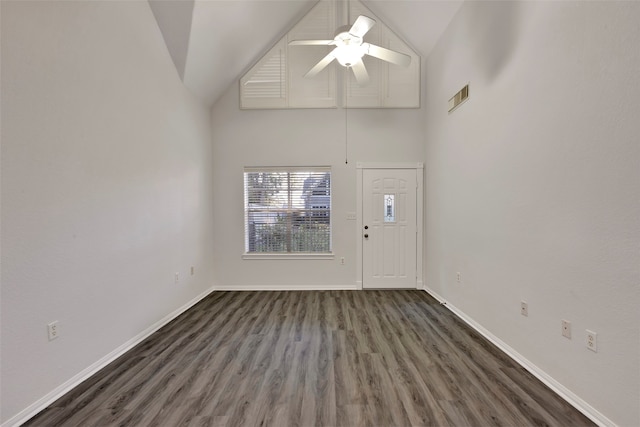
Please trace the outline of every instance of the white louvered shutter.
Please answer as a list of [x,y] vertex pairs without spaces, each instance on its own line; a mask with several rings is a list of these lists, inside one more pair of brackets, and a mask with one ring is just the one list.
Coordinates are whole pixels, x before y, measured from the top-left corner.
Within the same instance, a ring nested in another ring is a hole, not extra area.
[[287,69],[286,46],[283,39],[278,44],[271,49],[249,72],[244,75],[240,82],[240,92],[241,108],[287,108]]

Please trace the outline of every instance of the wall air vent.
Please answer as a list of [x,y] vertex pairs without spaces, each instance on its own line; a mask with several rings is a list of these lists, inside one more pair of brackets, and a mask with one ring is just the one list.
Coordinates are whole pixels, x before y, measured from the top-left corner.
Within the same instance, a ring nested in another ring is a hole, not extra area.
[[461,104],[468,99],[469,93],[469,85],[467,84],[449,100],[449,107],[448,112],[450,113],[454,110]]

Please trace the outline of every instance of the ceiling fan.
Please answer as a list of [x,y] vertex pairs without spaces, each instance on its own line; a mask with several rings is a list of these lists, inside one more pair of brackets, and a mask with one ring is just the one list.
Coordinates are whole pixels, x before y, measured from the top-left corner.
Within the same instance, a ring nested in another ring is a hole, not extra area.
[[372,28],[376,21],[364,15],[360,15],[351,27],[347,25],[338,29],[335,38],[331,40],[293,40],[288,45],[335,45],[334,49],[306,73],[304,77],[310,78],[316,75],[331,63],[335,59],[343,66],[353,70],[357,82],[361,87],[369,83],[369,76],[362,60],[363,55],[367,55],[395,64],[407,67],[411,61],[411,56],[362,41],[365,34]]

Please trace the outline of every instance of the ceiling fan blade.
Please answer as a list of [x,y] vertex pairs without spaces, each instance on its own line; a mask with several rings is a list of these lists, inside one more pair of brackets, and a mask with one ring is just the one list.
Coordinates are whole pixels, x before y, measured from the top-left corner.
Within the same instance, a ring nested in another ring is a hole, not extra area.
[[366,86],[369,82],[369,76],[367,72],[366,67],[361,59],[356,62],[350,67],[353,71],[357,82],[359,86]]
[[289,45],[330,45],[335,43],[335,40],[294,40],[289,42]]
[[353,35],[361,38],[372,28],[376,21],[364,15],[360,15],[356,20],[348,32]]
[[334,54],[332,53],[335,51],[332,51],[321,60],[312,68],[306,73],[304,77],[309,78],[313,77],[316,75],[331,63],[335,58]]
[[366,53],[369,55],[394,64],[404,66],[406,67],[410,65],[411,61],[411,57],[409,55],[367,43],[362,44],[366,49]]

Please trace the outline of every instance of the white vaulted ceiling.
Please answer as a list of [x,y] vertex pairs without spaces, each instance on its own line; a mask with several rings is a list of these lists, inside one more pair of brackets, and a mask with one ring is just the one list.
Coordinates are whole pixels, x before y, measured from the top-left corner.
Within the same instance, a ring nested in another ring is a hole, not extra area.
[[[318,0],[149,0],[150,4],[178,73],[186,86],[209,104],[215,103],[219,96],[259,59],[264,53],[316,4]],[[414,47],[423,58],[427,56],[440,36],[462,4],[462,0],[363,0],[364,4],[398,35]]]

